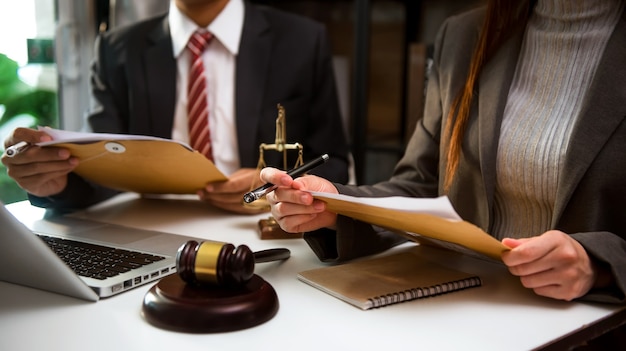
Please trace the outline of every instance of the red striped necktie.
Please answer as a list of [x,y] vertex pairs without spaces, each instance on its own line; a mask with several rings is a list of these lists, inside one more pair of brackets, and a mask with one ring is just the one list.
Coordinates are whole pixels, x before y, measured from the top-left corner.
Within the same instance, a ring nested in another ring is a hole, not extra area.
[[207,96],[207,85],[204,67],[201,56],[212,38],[212,34],[204,30],[198,30],[193,34],[186,47],[190,50],[191,56],[191,64],[189,72],[188,89],[188,118],[189,138],[191,147],[203,154],[210,160],[213,160],[210,131],[208,123],[209,119]]

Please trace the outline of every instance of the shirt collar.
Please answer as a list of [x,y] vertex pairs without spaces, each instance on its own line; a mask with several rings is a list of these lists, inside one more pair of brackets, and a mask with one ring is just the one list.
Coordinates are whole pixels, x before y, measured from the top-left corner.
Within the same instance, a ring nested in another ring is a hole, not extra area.
[[[244,5],[242,0],[230,0],[225,7],[206,29],[213,34],[214,38],[218,40],[231,54],[237,55],[243,27],[244,15]],[[181,12],[176,6],[173,0],[170,4],[168,18],[173,48],[173,54],[175,58],[179,57],[184,50],[192,34],[198,29],[198,26]]]

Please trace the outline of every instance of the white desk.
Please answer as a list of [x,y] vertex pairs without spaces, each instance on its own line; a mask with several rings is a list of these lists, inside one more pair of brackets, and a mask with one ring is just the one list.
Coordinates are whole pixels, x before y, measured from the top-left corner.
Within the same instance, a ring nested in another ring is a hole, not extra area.
[[[126,194],[102,205],[84,212],[80,216],[119,224],[247,245],[253,250],[287,246],[293,255],[288,261],[258,264],[255,272],[275,287],[281,305],[276,316],[268,322],[246,330],[217,334],[187,334],[161,330],[147,323],[140,314],[143,297],[152,285],[147,285],[95,303],[90,303],[59,295],[7,283],[0,281],[0,350],[235,350],[379,350],[422,349],[445,350],[527,350],[537,348],[605,319],[624,318],[624,307],[606,305],[562,302],[540,297],[525,289],[501,266],[484,261],[455,255],[441,259],[447,265],[476,273],[483,279],[483,286],[446,295],[403,303],[369,311],[362,311],[297,280],[297,272],[323,265],[301,239],[260,240],[257,231],[257,220],[268,216],[237,216],[213,210],[196,201],[166,200],[145,200]],[[7,206],[21,221],[28,222],[42,217],[43,211],[22,202]],[[432,255],[443,255],[433,250]]]

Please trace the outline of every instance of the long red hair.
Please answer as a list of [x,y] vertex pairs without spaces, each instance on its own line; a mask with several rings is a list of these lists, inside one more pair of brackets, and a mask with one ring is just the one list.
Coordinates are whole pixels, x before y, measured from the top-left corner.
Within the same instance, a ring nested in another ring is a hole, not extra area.
[[466,82],[454,100],[447,118],[447,123],[444,140],[448,140],[446,157],[447,161],[444,182],[444,191],[448,191],[456,174],[461,156],[462,144],[469,117],[471,105],[474,95],[475,86],[484,65],[510,36],[517,29],[525,26],[536,0],[489,0],[487,6],[485,18],[472,58]]

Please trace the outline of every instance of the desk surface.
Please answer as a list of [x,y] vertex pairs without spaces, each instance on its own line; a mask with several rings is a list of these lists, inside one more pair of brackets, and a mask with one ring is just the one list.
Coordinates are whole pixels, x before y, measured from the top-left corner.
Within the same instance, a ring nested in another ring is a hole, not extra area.
[[[202,349],[221,350],[353,350],[426,349],[449,350],[526,350],[539,348],[567,335],[577,332],[590,325],[624,312],[624,307],[608,305],[558,301],[537,296],[525,288],[500,265],[468,257],[431,250],[426,253],[448,266],[477,274],[483,279],[483,286],[436,297],[412,301],[373,310],[363,311],[328,295],[297,280],[298,271],[324,266],[301,239],[259,240],[257,222],[268,215],[238,216],[211,209],[197,201],[186,199],[142,199],[130,194],[123,194],[115,199],[74,215],[96,220],[202,238],[230,242],[236,245],[245,244],[255,251],[275,247],[288,247],[293,255],[288,261],[257,264],[255,272],[271,284],[278,294],[280,305],[277,315],[268,322],[246,330],[217,334],[187,334],[161,330],[147,323],[141,316],[141,302],[152,283],[94,303],[7,283],[0,281],[0,350],[163,350],[167,349],[192,350]],[[44,211],[22,202],[7,206],[24,223],[42,218]]]

